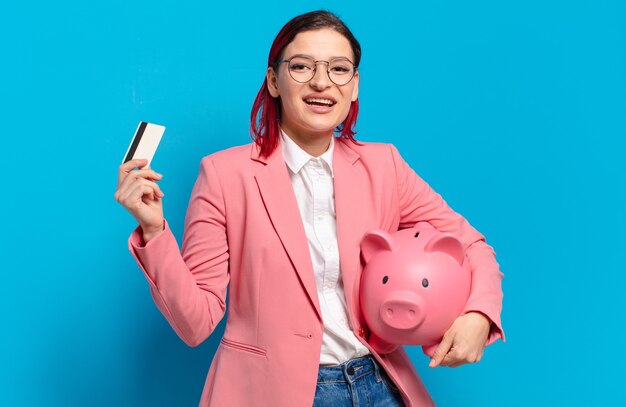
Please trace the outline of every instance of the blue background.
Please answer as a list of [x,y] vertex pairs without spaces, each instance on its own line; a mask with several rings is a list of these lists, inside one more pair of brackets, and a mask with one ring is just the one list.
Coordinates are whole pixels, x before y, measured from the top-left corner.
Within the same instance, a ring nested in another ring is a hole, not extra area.
[[503,320],[508,340],[489,347],[482,362],[456,369],[427,369],[427,360],[416,347],[409,351],[435,401],[442,406],[553,406],[626,405],[622,380],[625,296],[626,156],[626,6],[621,1],[450,1],[395,3],[284,1],[263,2],[65,1],[3,5],[0,13],[1,149],[1,269],[0,406],[196,406],[212,356],[224,327],[195,350],[180,341],[153,304],[146,281],[127,250],[127,238],[136,223],[113,198],[118,166],[140,119],[168,126],[152,166],[164,174],[165,214],[180,240],[185,210],[201,157],[229,146],[248,143],[249,109],[263,78],[269,45],[282,25],[296,14],[326,6],[343,17],[363,45],[358,139],[393,142],[416,171],[489,238],[505,275]]

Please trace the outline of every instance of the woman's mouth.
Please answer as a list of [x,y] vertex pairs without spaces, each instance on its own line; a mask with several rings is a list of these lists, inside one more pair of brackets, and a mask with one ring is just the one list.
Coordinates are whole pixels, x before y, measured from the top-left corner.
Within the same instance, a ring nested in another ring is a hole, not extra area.
[[307,98],[303,101],[309,105],[325,107],[330,107],[335,106],[336,102],[330,99],[322,98]]

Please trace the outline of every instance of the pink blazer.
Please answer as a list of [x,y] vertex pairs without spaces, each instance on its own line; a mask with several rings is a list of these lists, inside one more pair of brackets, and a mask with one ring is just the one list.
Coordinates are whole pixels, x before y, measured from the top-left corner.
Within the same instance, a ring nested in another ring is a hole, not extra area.
[[[164,231],[143,247],[140,230],[135,230],[129,240],[129,248],[147,277],[155,303],[182,340],[190,346],[197,346],[209,336],[225,313],[225,302],[228,286],[229,312],[225,332],[211,365],[200,401],[200,406],[311,406],[315,395],[323,326],[305,232],[280,146],[267,158],[260,157],[256,144],[252,143],[212,154],[202,159],[199,175],[190,198],[181,252],[167,223]],[[502,297],[501,274],[492,249],[465,219],[453,211],[403,160],[393,145],[376,143],[355,144],[337,139],[333,159],[337,229],[341,271],[351,325],[358,338],[367,346],[368,332],[360,311],[358,297],[361,267],[359,243],[366,230],[377,228],[392,231],[409,227],[421,220],[426,220],[439,230],[456,233],[466,248],[472,270],[472,292],[464,311],[481,311],[493,321],[488,345],[503,336],[500,320]],[[434,404],[404,349],[386,355],[373,354],[399,388],[407,406],[430,406]]]

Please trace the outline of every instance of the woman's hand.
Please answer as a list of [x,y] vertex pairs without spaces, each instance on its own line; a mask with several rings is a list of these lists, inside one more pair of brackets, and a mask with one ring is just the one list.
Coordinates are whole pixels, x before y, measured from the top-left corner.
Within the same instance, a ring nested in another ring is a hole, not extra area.
[[[115,200],[125,207],[138,222],[142,229],[145,243],[162,231],[164,226],[164,220],[162,204],[163,193],[155,181],[162,179],[162,175],[157,173],[148,167],[148,160],[144,159],[135,159],[122,164],[119,168],[117,189],[114,195]],[[139,168],[136,172],[133,168]]]
[[429,366],[433,368],[439,365],[442,366],[457,367],[467,363],[474,363],[480,361],[483,354],[490,329],[491,322],[486,316],[479,312],[470,312],[457,318],[445,334],[442,340],[431,359]]

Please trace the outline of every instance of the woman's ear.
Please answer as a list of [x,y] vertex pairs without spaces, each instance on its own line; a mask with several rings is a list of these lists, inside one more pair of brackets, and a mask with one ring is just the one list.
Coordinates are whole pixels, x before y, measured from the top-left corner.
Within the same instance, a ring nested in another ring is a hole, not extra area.
[[351,99],[352,102],[356,101],[358,99],[359,85],[359,74],[358,70],[357,70],[352,80],[355,81]]
[[272,67],[268,67],[266,74],[266,79],[268,91],[272,97],[276,98],[279,97],[280,93],[278,87],[278,79],[276,73]]

